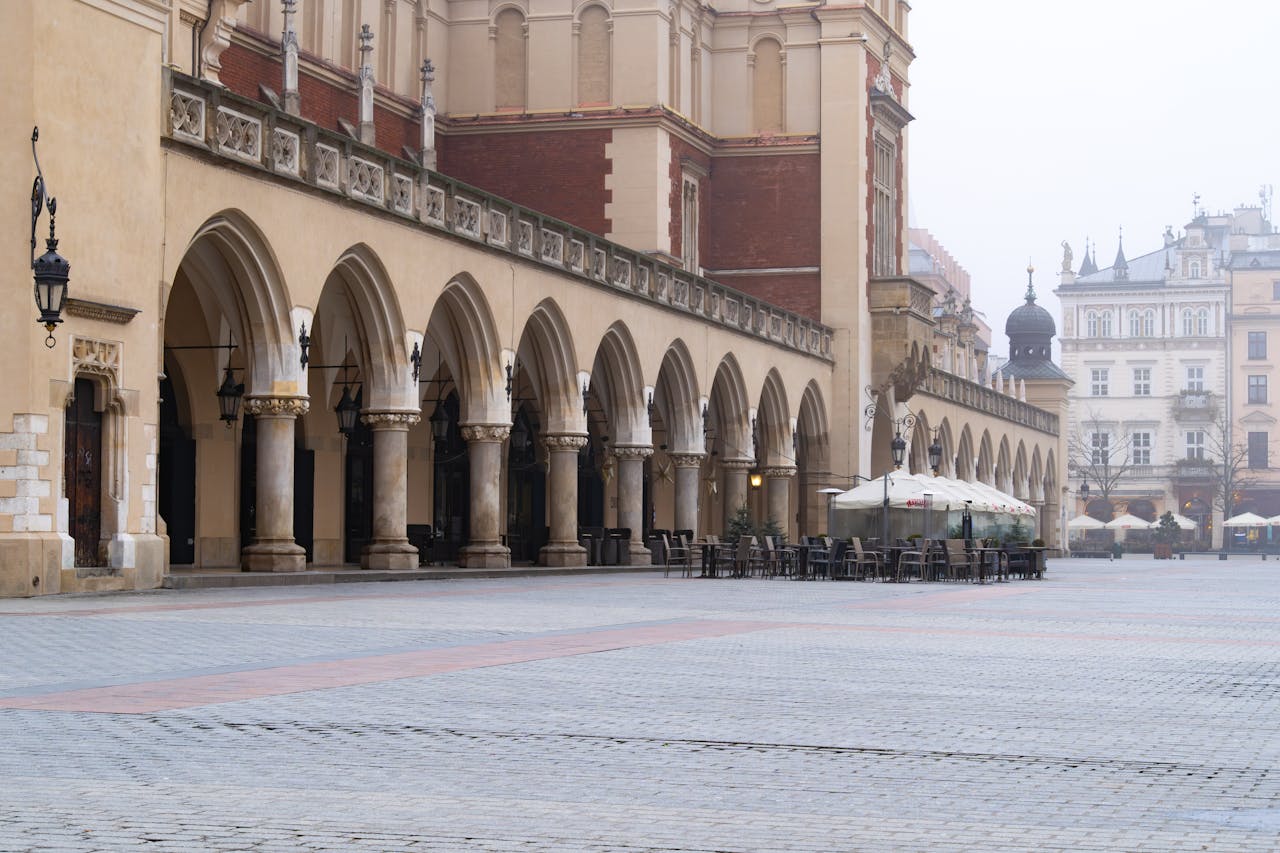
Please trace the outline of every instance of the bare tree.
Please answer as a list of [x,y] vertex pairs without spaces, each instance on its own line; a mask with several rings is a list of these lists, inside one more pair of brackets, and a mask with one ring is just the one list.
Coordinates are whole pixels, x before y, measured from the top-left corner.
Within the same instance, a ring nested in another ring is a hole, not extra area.
[[1068,466],[1073,476],[1080,477],[1086,482],[1097,486],[1096,496],[1111,505],[1111,495],[1129,470],[1133,467],[1131,452],[1131,436],[1116,436],[1112,430],[1107,428],[1097,412],[1090,410],[1087,417],[1078,425],[1068,440]]
[[1214,508],[1222,512],[1224,520],[1234,515],[1235,495],[1239,491],[1253,487],[1257,482],[1257,478],[1249,473],[1249,455],[1247,441],[1236,440],[1224,406],[1217,409],[1205,432],[1205,461],[1212,470],[1212,503]]

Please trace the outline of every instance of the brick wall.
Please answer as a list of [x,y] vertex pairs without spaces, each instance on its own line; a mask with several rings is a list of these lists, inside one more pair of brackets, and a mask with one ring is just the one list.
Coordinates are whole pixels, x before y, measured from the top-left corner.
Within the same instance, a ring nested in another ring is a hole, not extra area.
[[605,216],[605,205],[612,200],[612,192],[605,187],[605,178],[611,171],[611,160],[605,156],[606,147],[612,140],[612,131],[608,129],[503,132],[451,136],[439,148],[439,171],[492,193],[566,221],[580,228],[602,235],[612,230],[611,220]]
[[771,303],[816,320],[821,320],[821,276],[817,273],[794,273],[790,274],[750,275],[722,275],[714,277],[721,283]]
[[[669,202],[671,214],[669,230],[671,245],[671,254],[676,257],[683,257],[683,173],[686,162],[709,176],[711,169],[711,159],[708,154],[675,136],[669,136],[672,153],[669,174],[671,184]],[[701,177],[698,203],[699,243],[705,253],[708,242],[707,198],[710,190],[710,182]]]

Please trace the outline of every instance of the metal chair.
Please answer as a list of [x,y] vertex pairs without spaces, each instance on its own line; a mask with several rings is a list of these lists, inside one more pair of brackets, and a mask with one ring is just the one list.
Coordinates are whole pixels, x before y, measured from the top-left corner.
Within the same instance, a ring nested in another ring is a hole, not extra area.
[[665,533],[662,536],[663,544],[666,555],[664,577],[668,577],[673,565],[683,569],[683,577],[690,577],[692,573],[692,558],[690,549],[678,539],[673,543]]

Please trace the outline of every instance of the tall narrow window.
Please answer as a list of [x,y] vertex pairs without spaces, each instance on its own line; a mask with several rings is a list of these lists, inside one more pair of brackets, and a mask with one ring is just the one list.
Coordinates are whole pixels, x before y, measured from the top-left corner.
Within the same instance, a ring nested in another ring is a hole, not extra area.
[[1248,334],[1248,359],[1265,359],[1267,356],[1267,333],[1264,331],[1250,331]]
[[1090,434],[1091,464],[1096,465],[1105,465],[1109,463],[1111,453],[1110,450],[1110,437],[1109,433],[1103,432],[1094,432]]
[[1186,368],[1186,385],[1185,390],[1195,392],[1200,392],[1204,391],[1205,383],[1205,369],[1201,366],[1190,366]]
[[1109,392],[1109,370],[1106,368],[1095,368],[1091,370],[1091,392],[1092,396],[1108,396]]
[[1250,404],[1263,404],[1267,403],[1267,375],[1249,375],[1247,378],[1247,402]]
[[757,42],[754,47],[754,64],[752,80],[753,92],[753,129],[755,133],[781,133],[784,129],[783,100],[783,72],[781,44],[774,39],[766,38]]
[[1182,313],[1182,335],[1188,337],[1194,334],[1193,312],[1189,309],[1184,309]]
[[1107,338],[1111,337],[1113,333],[1112,328],[1112,314],[1108,311],[1101,314],[1100,321],[1100,333],[1101,337]]
[[1249,469],[1265,469],[1269,467],[1268,452],[1268,432],[1250,432],[1247,434],[1248,464]]
[[699,189],[697,180],[687,175],[682,180],[682,204],[681,253],[685,270],[697,273],[699,269],[699,218],[698,213]]
[[1198,311],[1196,319],[1196,334],[1200,336],[1206,336],[1210,334],[1209,311],[1203,308]]
[[611,52],[608,12],[602,6],[590,5],[581,11],[578,44],[577,90],[579,106],[604,106],[610,103]]
[[526,56],[525,19],[520,11],[513,9],[504,9],[495,18],[495,109],[500,110],[523,110],[526,102]]
[[1089,311],[1086,316],[1087,336],[1092,338],[1098,336],[1099,331],[1098,318],[1098,314],[1093,311]]
[[1142,328],[1139,312],[1135,310],[1131,310],[1128,315],[1129,327],[1129,337],[1140,337]]
[[1186,459],[1192,459],[1201,460],[1205,459],[1205,432],[1201,430],[1186,431]]
[[875,138],[874,159],[874,219],[873,274],[879,276],[892,276],[898,273],[897,257],[895,194],[896,182],[896,150],[893,144],[878,134]]
[[1151,395],[1151,368],[1147,367],[1133,368],[1133,395],[1146,397]]
[[1148,431],[1136,431],[1131,434],[1131,464],[1136,465],[1151,465],[1152,434]]
[[1155,334],[1155,310],[1148,309],[1143,316],[1143,329],[1142,333],[1144,337],[1153,337]]

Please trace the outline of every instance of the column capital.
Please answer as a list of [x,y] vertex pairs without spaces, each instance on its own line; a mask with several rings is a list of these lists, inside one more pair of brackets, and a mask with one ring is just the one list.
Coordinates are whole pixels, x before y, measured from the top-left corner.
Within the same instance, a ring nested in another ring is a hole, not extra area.
[[625,445],[613,447],[613,455],[620,460],[642,460],[648,458],[653,454],[653,446]]
[[361,414],[360,421],[373,430],[386,429],[406,429],[420,422],[421,416],[419,412],[397,411],[375,411]]
[[763,476],[767,479],[788,479],[796,475],[797,469],[793,466],[770,466],[762,469]]
[[463,439],[468,442],[503,442],[508,436],[512,426],[508,424],[472,424],[462,426],[461,431]]
[[740,458],[738,459],[724,459],[721,464],[724,468],[729,470],[746,471],[756,466],[755,460],[751,459]]
[[581,434],[551,434],[543,436],[543,442],[549,452],[558,452],[577,451],[586,446],[589,439],[587,435]]
[[309,410],[309,399],[301,397],[265,397],[258,396],[245,398],[244,406],[245,412],[256,417],[299,417],[307,414]]
[[698,453],[672,453],[668,456],[675,468],[700,468],[707,455]]

